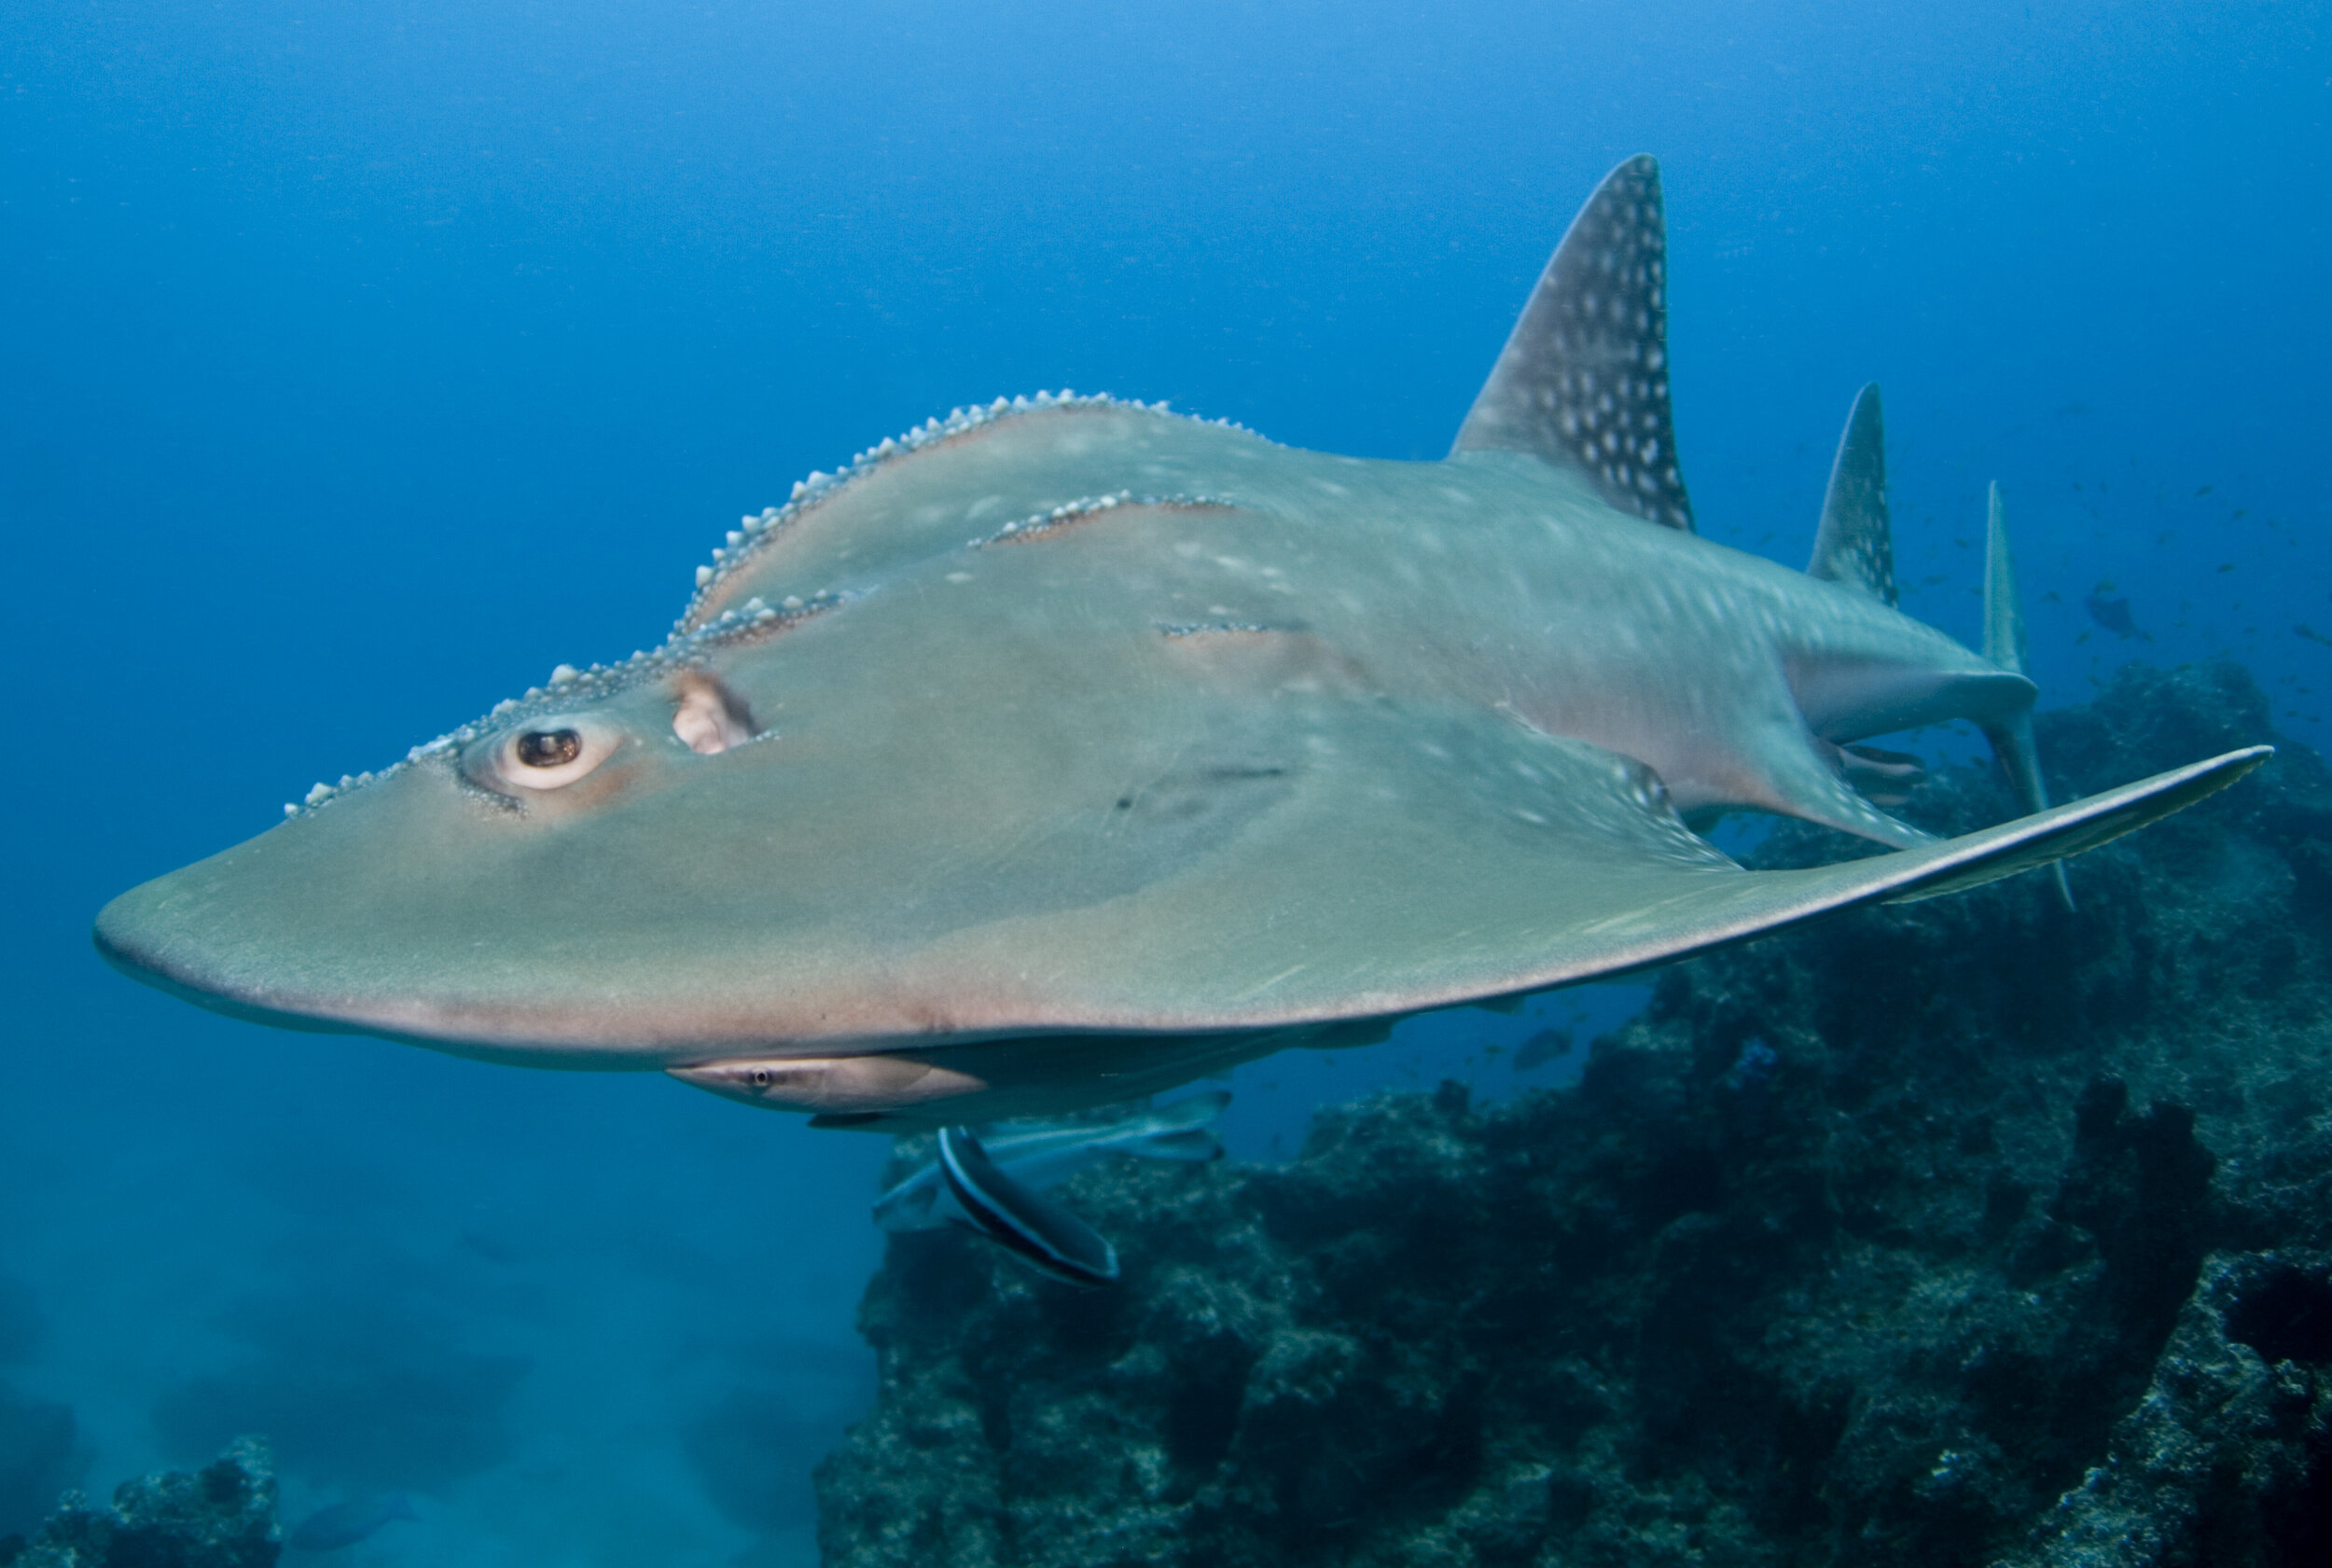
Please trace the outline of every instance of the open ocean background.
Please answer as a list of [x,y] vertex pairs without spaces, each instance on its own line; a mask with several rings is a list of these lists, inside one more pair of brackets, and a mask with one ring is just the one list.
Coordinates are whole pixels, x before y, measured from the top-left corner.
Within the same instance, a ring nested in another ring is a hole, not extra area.
[[[90,951],[88,921],[112,894],[266,828],[314,781],[382,765],[548,673],[655,644],[721,534],[806,475],[954,405],[1068,385],[1232,418],[1287,443],[1395,459],[1440,456],[1555,240],[1604,170],[1637,150],[1665,160],[1678,444],[1705,533],[1802,564],[1848,401],[1866,379],[1884,385],[1904,607],[1974,640],[1985,480],[2006,484],[2045,703],[2081,700],[2115,663],[2234,655],[2257,670],[2288,732],[2322,746],[2332,702],[2332,521],[2325,367],[2332,364],[2332,9],[2302,3],[1517,4],[691,4],[0,2],[0,625],[13,721],[0,781],[0,1534],[47,1512],[57,1486],[202,1461],[239,1430],[275,1439],[290,1519],[336,1498],[403,1487],[421,1511],[340,1559],[374,1565],[789,1564],[813,1560],[808,1470],[869,1394],[871,1362],[850,1321],[881,1241],[866,1215],[885,1144],[747,1111],[655,1076],[536,1074],[220,1020],[113,976]],[[1242,1157],[1291,1154],[1315,1102],[1448,1073],[1504,1093],[1519,1075],[1484,1046],[1573,1023],[1581,1048],[1524,1079],[1555,1082],[1642,992],[1607,987],[1513,1018],[1433,1020],[1372,1050],[1243,1069],[1229,1130]],[[2143,633],[2120,638],[2082,608],[2104,582]]]

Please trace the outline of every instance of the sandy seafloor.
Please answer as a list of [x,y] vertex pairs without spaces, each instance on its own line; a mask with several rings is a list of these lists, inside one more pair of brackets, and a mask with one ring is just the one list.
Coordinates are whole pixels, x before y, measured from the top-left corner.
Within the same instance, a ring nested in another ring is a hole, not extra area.
[[[1395,459],[1438,456],[1569,213],[1618,157],[1649,149],[1666,161],[1679,445],[1704,533],[1799,562],[1847,401],[1867,379],[1885,385],[1905,607],[1972,637],[1983,482],[2007,485],[2045,692],[2070,701],[2121,659],[2235,655],[2256,669],[2288,733],[2322,745],[2332,665],[2332,519],[2323,492],[2332,12],[2309,4],[958,6],[97,4],[0,10],[0,627],[10,701],[0,952],[0,1407],[68,1406],[74,1439],[27,1487],[201,1461],[235,1430],[270,1430],[285,1467],[287,1515],[368,1489],[408,1488],[422,1512],[341,1557],[375,1566],[808,1561],[808,1467],[868,1392],[851,1309],[881,1251],[865,1214],[883,1145],[752,1113],[650,1077],[527,1075],[376,1043],[223,1022],[113,976],[88,949],[89,917],[119,889],[263,829],[313,781],[381,765],[546,675],[654,643],[720,532],[801,478],[952,405],[1063,385],[1159,399],[1301,445]],[[1622,990],[1413,1026],[1387,1047],[1243,1069],[1228,1131],[1240,1158],[1290,1152],[1312,1104],[1411,1076],[1512,1086],[1510,1048],[1548,1023],[1608,1027],[1640,993]],[[2138,634],[2122,638],[2083,609],[2089,596],[2128,600]],[[1,1533],[41,1506],[0,1484]]]

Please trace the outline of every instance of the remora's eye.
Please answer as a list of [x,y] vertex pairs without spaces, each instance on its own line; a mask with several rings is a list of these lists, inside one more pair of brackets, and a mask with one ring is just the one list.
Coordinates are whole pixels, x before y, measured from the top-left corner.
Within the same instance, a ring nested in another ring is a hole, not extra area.
[[549,716],[500,737],[469,770],[478,783],[506,791],[550,791],[571,784],[589,775],[622,746],[621,731],[589,714]]

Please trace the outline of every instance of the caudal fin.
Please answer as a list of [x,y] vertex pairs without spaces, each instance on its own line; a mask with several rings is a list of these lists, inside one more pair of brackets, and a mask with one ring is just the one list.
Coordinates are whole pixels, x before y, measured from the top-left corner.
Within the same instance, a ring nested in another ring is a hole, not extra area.
[[[2005,520],[2005,509],[2000,484],[1992,480],[1988,493],[1987,545],[1982,654],[1990,662],[2012,673],[2025,674],[2026,659],[2025,629]],[[2029,710],[1984,724],[1983,728],[2027,815],[2042,811],[2049,805],[2046,784],[2040,770]],[[2061,899],[2068,911],[2076,908],[2062,860],[2051,868]]]
[[2005,520],[2005,506],[2000,484],[1994,479],[1988,490],[1987,541],[1983,647],[1984,658],[2011,673],[2025,674],[2026,637]]

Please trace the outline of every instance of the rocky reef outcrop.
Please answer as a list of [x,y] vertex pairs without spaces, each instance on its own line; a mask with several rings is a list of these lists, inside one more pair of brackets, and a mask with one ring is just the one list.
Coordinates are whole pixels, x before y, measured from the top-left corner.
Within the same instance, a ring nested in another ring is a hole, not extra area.
[[28,1541],[21,1536],[0,1537],[0,1568],[272,1568],[282,1550],[276,1529],[276,1487],[271,1464],[263,1445],[248,1437],[233,1443],[220,1458],[196,1473],[164,1472],[123,1483],[116,1491],[110,1506],[92,1506],[73,1496]]
[[[818,1473],[822,1548],[831,1568],[1012,1564],[1366,1565],[2197,1564],[2275,1568],[2332,1560],[2332,773],[2289,744],[2276,762],[2222,797],[2075,863],[2075,915],[2037,875],[1934,901],[1873,909],[1663,971],[1647,1011],[1596,1047],[1578,1085],[1481,1105],[1459,1084],[1324,1110],[1298,1159],[1284,1168],[1108,1166],[1081,1176],[1062,1196],[1119,1244],[1124,1285],[1085,1292],[1028,1277],[992,1248],[952,1232],[897,1237],[860,1313],[881,1367],[876,1407]],[[2043,715],[2040,741],[2060,799],[2272,736],[2267,701],[2242,669],[2124,670],[2090,706]],[[2005,791],[1974,769],[1931,780],[1908,813],[1949,832],[2012,815]],[[1788,826],[1760,852],[1770,863],[1840,853],[1839,843]]]

